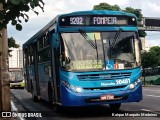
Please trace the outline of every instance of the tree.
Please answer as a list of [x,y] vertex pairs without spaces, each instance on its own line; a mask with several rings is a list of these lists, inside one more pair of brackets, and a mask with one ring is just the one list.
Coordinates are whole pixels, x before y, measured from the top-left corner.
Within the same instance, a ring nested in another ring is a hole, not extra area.
[[[121,11],[119,10],[126,12],[132,13],[136,15],[138,19],[138,25],[141,26],[142,26],[141,22],[142,20],[143,14],[142,16],[141,9],[135,9],[130,7],[126,7],[123,11],[118,5],[110,5],[107,3],[101,3],[98,5],[94,5],[93,9],[96,10],[110,10]],[[138,31],[140,37],[145,37],[146,36],[146,32],[144,31]]]
[[156,47],[151,47],[149,52],[146,52],[142,53],[141,57],[142,59],[142,64],[143,68],[153,67],[160,66],[160,47],[158,46],[154,46]]
[[21,30],[22,28],[21,23],[22,23],[21,19],[22,17],[25,21],[26,22],[28,21],[29,17],[26,13],[27,12],[30,10],[31,10],[37,14],[38,16],[38,12],[34,10],[36,7],[40,7],[42,10],[43,12],[44,10],[44,4],[43,0],[0,0],[0,4],[3,4],[3,8],[0,13],[0,29],[5,28],[6,28],[7,24],[11,21],[11,24],[15,26],[17,30]]
[[112,5],[114,6],[107,4],[109,3],[100,3],[99,5],[95,5],[93,9],[96,10],[114,10],[118,11],[121,10],[119,6],[117,5]]
[[149,52],[146,52],[146,51],[141,54],[141,56],[142,62],[141,60],[142,64],[143,70],[144,82],[144,86],[145,84],[145,68],[149,68],[149,67],[153,68],[157,66],[160,66],[160,47],[158,46],[154,46],[156,47],[151,47]]
[[[150,52],[155,54],[157,57],[160,56],[160,46],[155,46],[150,48]],[[160,58],[160,57],[159,58]]]
[[127,7],[122,11],[132,13],[136,15],[138,19],[138,22],[141,22],[142,20],[143,14],[142,16],[141,9],[136,9],[129,7]]
[[155,46],[150,48],[150,51],[153,55],[154,53],[158,61],[157,64],[157,66],[160,66],[160,46]]
[[34,11],[38,16],[38,12],[34,10],[36,7],[40,7],[42,10],[43,11],[44,4],[43,0],[0,0],[0,111],[6,111],[6,112],[11,110],[10,103],[10,93],[8,77],[7,73],[8,69],[8,45],[7,36],[7,32],[6,28],[8,23],[11,21],[11,24],[15,26],[17,30],[22,30],[22,28],[21,23],[22,23],[21,19],[24,19],[26,23],[29,19],[29,17],[26,13],[30,10]]
[[[140,12],[143,10],[139,9],[135,9],[130,7],[126,7],[123,11],[125,12],[132,13],[136,15],[138,19],[138,26],[142,27],[141,21],[142,21],[143,14]],[[145,37],[147,35],[145,31],[141,31],[139,30],[138,32],[140,37]]]
[[[21,46],[18,44],[16,44],[16,42],[14,38],[13,37],[9,37],[11,38],[8,38],[8,48],[12,48],[11,47],[15,48],[19,48]],[[9,53],[13,50],[8,49],[10,50],[8,50],[9,56],[13,56]]]
[[20,47],[18,43],[17,45],[16,42],[14,38],[13,37],[9,37],[11,38],[8,38],[8,47],[11,48],[11,47],[15,48],[19,48]]
[[157,65],[158,61],[158,60],[156,56],[156,55],[150,52],[145,52],[141,54],[141,59],[143,60],[141,60],[143,68],[156,67],[158,64]]

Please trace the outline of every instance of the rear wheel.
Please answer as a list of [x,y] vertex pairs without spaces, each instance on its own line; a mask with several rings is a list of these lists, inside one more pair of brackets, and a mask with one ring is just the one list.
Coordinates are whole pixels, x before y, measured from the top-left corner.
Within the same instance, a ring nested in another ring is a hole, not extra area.
[[109,104],[111,110],[119,110],[120,106],[121,108],[121,103],[117,103],[115,104]]
[[62,111],[62,107],[60,105],[56,104],[54,104],[54,111],[58,113],[60,113]]
[[53,94],[53,90],[50,84],[48,86],[48,101],[51,103],[55,102],[53,101],[54,99]]

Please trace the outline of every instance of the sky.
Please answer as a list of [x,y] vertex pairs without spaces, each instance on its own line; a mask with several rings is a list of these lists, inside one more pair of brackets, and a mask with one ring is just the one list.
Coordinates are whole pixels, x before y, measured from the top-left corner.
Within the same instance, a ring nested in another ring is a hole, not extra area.
[[[23,27],[22,31],[17,31],[14,26],[13,27],[10,23],[8,26],[8,37],[12,37],[15,38],[16,42],[21,45],[24,43],[37,32],[42,28],[49,22],[57,15],[59,14],[68,13],[76,11],[92,10],[94,5],[98,5],[98,4],[103,2],[113,5],[117,4],[118,5],[123,9],[127,7],[131,7],[137,9],[141,9],[144,17],[159,17],[160,19],[160,1],[158,0],[83,0],[42,0],[45,2],[44,11],[44,12],[39,8],[36,9],[39,13],[38,17],[33,11],[28,12],[27,15],[29,16],[29,20],[26,24],[23,19],[22,25]],[[147,36],[146,39],[147,39],[150,46],[160,46],[160,32],[147,32]]]

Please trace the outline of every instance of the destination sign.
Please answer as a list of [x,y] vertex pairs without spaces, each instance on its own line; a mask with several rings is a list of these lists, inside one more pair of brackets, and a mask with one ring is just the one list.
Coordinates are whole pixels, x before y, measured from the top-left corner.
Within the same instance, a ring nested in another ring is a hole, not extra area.
[[[106,24],[117,24],[117,17],[93,17],[93,23],[94,25],[99,24],[105,25]],[[126,22],[126,21],[125,20],[125,22]]]
[[70,16],[60,17],[59,21],[59,25],[62,26],[103,26],[107,25],[105,26],[118,25],[134,25],[135,27],[136,23],[136,19],[134,17],[124,16],[110,16],[98,15],[94,16],[96,15],[91,15],[87,16]]

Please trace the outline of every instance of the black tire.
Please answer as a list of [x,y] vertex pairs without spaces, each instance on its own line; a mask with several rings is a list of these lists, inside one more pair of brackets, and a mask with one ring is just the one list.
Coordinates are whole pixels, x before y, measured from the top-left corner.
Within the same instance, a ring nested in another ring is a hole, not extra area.
[[53,94],[53,90],[50,84],[48,86],[48,96],[49,102],[52,106],[53,104],[54,110],[54,112],[60,113],[62,111],[62,107],[59,105],[55,103]]
[[54,104],[54,112],[60,113],[62,111],[62,107],[60,105]]
[[118,103],[114,104],[109,104],[111,110],[119,110],[121,106],[121,103]]
[[35,102],[38,102],[39,101],[38,97],[34,94],[34,90],[32,85],[31,92],[32,96],[32,100]]
[[53,104],[53,91],[51,85],[49,83],[48,88],[48,99],[49,103]]

